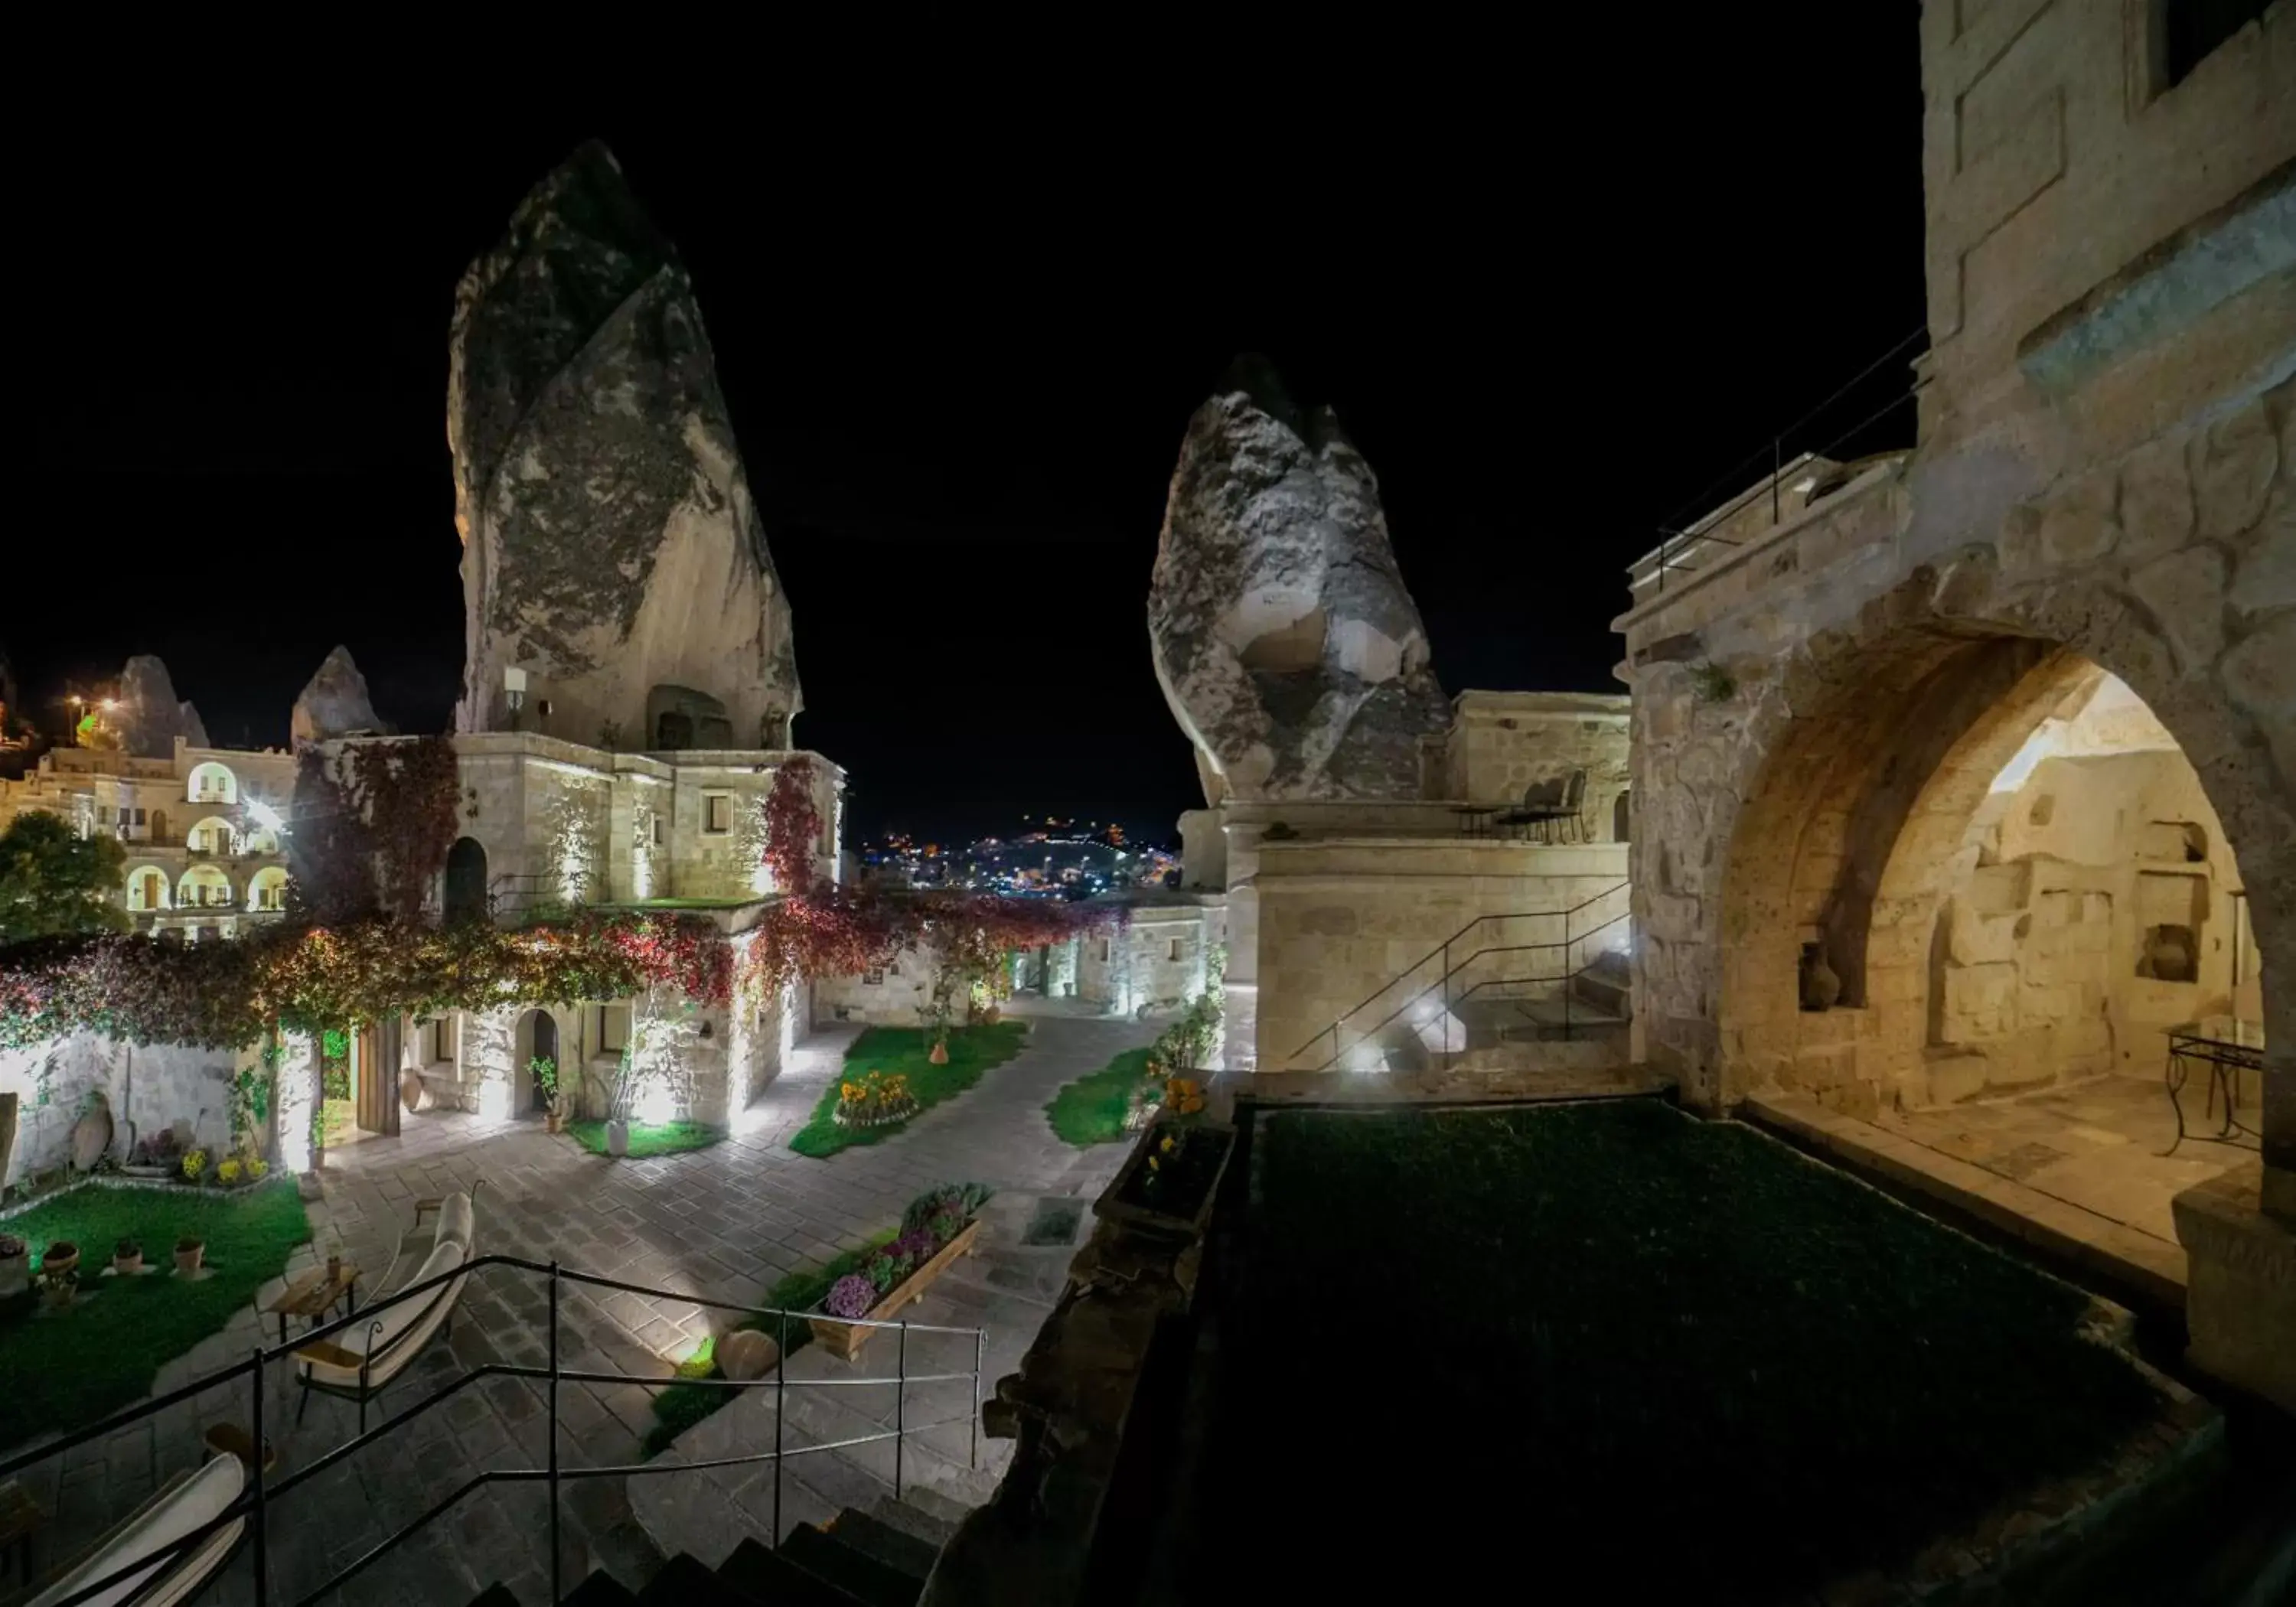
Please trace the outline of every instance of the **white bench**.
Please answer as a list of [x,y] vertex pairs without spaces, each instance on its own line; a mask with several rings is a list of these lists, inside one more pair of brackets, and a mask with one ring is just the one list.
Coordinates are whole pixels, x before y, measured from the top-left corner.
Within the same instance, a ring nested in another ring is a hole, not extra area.
[[[46,1607],[148,1555],[165,1549],[224,1513],[242,1496],[248,1471],[237,1456],[226,1455],[215,1457],[196,1471],[177,1475],[94,1544],[92,1549],[26,1606]],[[88,1598],[86,1607],[115,1607],[132,1601],[135,1607],[168,1607],[187,1601],[219,1570],[241,1538],[245,1519],[234,1518],[172,1560],[161,1560]]]
[[[415,1225],[402,1236],[389,1270],[367,1308],[374,1319],[339,1331],[336,1342],[316,1341],[293,1352],[305,1394],[296,1417],[299,1425],[314,1391],[355,1401],[360,1409],[360,1433],[365,1432],[366,1406],[413,1360],[433,1334],[447,1327],[467,1276],[456,1276],[427,1295],[386,1306],[382,1303],[393,1293],[455,1270],[471,1260],[475,1233],[472,1193],[458,1193],[440,1200],[417,1201]],[[423,1228],[423,1217],[434,1211],[437,1218],[429,1232]]]

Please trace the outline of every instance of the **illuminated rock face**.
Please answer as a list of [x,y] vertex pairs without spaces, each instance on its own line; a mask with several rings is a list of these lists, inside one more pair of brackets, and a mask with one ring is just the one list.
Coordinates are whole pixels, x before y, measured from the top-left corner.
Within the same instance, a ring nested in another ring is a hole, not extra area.
[[153,655],[137,655],[127,660],[119,682],[116,709],[106,717],[105,726],[116,734],[119,750],[133,756],[151,758],[172,758],[178,735],[193,747],[208,746],[208,737],[197,710],[189,701],[178,700],[164,661]]
[[296,701],[291,717],[291,742],[298,747],[341,736],[388,731],[373,709],[365,681],[346,648],[339,645],[333,649]]
[[1374,474],[1325,407],[1308,412],[1293,404],[1264,361],[1242,358],[1190,421],[1170,488],[1149,602],[1150,635],[1157,674],[1176,717],[1195,744],[1208,799],[1412,799],[1421,796],[1421,741],[1447,729],[1450,710],[1431,669],[1429,643],[1390,547]]
[[[456,724],[464,732],[523,728],[586,743],[643,750],[666,745],[649,724],[649,693],[664,685],[716,701],[735,748],[783,748],[801,699],[792,656],[790,611],[767,546],[715,373],[711,350],[684,265],[635,201],[612,155],[597,143],[585,145],[526,197],[502,242],[472,266],[459,288],[451,335],[448,408],[466,606],[466,678]],[[513,710],[504,671],[524,674],[522,706]]]

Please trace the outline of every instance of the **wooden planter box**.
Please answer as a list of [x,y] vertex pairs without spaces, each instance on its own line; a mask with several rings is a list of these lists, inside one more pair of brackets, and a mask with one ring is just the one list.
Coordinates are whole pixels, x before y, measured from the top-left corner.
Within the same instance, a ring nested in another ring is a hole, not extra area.
[[[866,1313],[866,1320],[875,1322],[890,1321],[900,1308],[920,1298],[944,1269],[960,1255],[976,1253],[976,1242],[981,1225],[978,1218],[969,1222],[938,1252],[888,1292]],[[863,1348],[881,1330],[825,1316],[814,1316],[808,1319],[816,1341],[849,1363],[857,1360]]]
[[[1204,1121],[1184,1124],[1160,1118],[1147,1127],[1120,1171],[1095,1205],[1095,1213],[1100,1219],[1119,1222],[1152,1232],[1193,1238],[1201,1234],[1212,1211],[1236,1136],[1232,1126]],[[1147,1158],[1159,1152],[1160,1142],[1168,1135],[1184,1145],[1218,1146],[1194,1180],[1201,1187],[1199,1198],[1185,1202],[1191,1209],[1184,1214],[1165,1205],[1141,1201],[1138,1180],[1145,1177]]]

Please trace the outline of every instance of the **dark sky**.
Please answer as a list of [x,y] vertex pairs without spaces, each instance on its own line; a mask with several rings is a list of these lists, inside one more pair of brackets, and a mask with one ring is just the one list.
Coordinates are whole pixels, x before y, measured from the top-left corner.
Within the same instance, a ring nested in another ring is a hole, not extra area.
[[[334,642],[349,645],[384,716],[407,729],[445,727],[461,671],[461,605],[443,412],[451,292],[529,184],[586,135],[603,137],[689,264],[794,618],[808,708],[796,735],[852,772],[859,824],[949,835],[1013,824],[1023,809],[1112,817],[1154,836],[1199,798],[1192,762],[1152,678],[1143,612],[1166,487],[1185,419],[1238,349],[1268,352],[1303,396],[1330,401],[1381,475],[1393,539],[1447,687],[1611,689],[1625,566],[1718,476],[1922,321],[1916,7],[1906,3],[1729,13],[1507,61],[1493,80],[1421,78],[1413,95],[1336,73],[1171,94],[1070,86],[1058,104],[969,79],[963,94],[763,94],[704,122],[689,105],[640,113],[618,95],[485,119],[411,102],[308,104],[281,117],[217,94],[177,106],[134,99],[26,161],[44,289],[17,328],[32,416],[0,572],[0,643],[36,700],[156,652],[219,742],[283,742],[291,700]],[[1910,439],[1903,411],[1864,447]]]

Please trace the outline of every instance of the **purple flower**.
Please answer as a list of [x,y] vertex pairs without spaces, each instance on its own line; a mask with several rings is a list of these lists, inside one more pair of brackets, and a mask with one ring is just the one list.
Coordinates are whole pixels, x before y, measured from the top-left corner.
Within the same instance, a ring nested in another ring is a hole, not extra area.
[[824,1302],[825,1309],[834,1316],[846,1318],[864,1317],[878,1298],[876,1291],[868,1277],[849,1275],[839,1279],[831,1288]]

